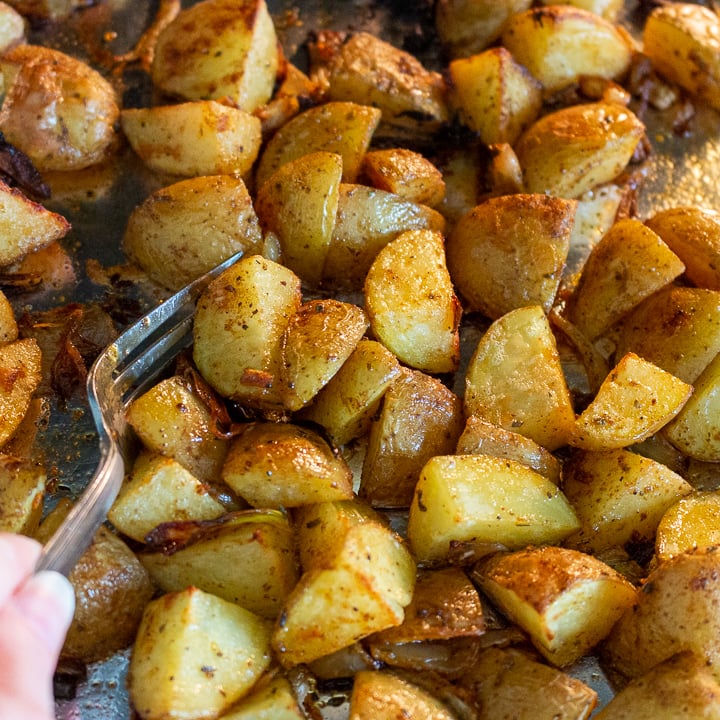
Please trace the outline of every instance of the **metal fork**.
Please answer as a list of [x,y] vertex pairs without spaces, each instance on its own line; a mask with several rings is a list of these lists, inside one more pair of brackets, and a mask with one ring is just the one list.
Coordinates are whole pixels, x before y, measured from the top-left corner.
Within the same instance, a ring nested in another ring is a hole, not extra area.
[[88,374],[87,383],[88,402],[99,437],[100,460],[93,476],[64,521],[43,549],[35,571],[54,570],[68,575],[86,550],[118,494],[125,475],[125,464],[130,458],[131,437],[125,416],[129,403],[152,385],[182,350],[190,346],[196,301],[212,279],[239,260],[243,253],[239,252],[198,278],[152,310],[128,328],[97,357]]

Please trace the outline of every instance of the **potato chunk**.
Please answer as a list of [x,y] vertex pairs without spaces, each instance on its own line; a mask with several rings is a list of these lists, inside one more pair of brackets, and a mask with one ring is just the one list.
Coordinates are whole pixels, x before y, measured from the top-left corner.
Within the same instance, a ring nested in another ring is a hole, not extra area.
[[454,371],[458,368],[460,351],[459,326],[461,311],[460,304],[455,294],[446,264],[444,240],[440,233],[426,230],[404,232],[381,250],[373,262],[365,281],[365,303],[370,319],[371,328],[376,337],[397,356],[401,362],[416,369],[435,374]]
[[18,533],[33,536],[40,523],[45,495],[47,479],[46,471],[30,461],[0,453],[0,531]]
[[491,549],[505,548],[516,549],[527,545],[559,542],[580,527],[574,512],[561,491],[553,483],[519,462],[485,455],[464,455],[460,456],[435,456],[426,463],[417,483],[408,521],[408,537],[415,556],[420,562],[429,563],[447,562],[452,552],[458,553],[461,546]]
[[55,241],[64,237],[70,229],[70,224],[62,215],[52,212],[41,205],[28,199],[24,194],[0,181],[0,266],[6,266],[21,260],[30,253],[48,246]]
[[199,300],[195,319],[193,356],[198,368],[207,381],[224,396],[267,411],[276,411],[283,407],[283,392],[281,379],[282,353],[282,337],[289,320],[301,305],[300,279],[287,268],[258,256],[250,256],[241,260],[223,273],[212,282]]
[[42,46],[22,44],[2,55],[0,70],[4,78],[6,92],[0,113],[0,128],[7,140],[27,154],[40,171],[55,170],[78,170],[95,164],[106,158],[115,137],[115,125],[119,116],[119,109],[113,87],[105,78],[84,62],[56,50]]
[[523,172],[526,191],[532,193],[544,193],[566,198],[577,198],[597,186],[612,181],[625,169],[645,131],[643,123],[625,106],[599,102],[572,106],[549,113],[532,124],[520,137],[515,148]]
[[565,444],[570,436],[576,419],[567,383],[561,366],[556,341],[541,306],[530,306],[511,311],[494,322],[479,341],[468,366],[464,403],[466,416],[477,415],[487,421],[530,438],[551,451]]
[[131,212],[122,241],[124,252],[155,281],[172,290],[177,290],[239,251],[252,256],[260,251],[262,244],[262,234],[252,200],[242,179],[229,175],[213,175],[182,180],[154,192]]
[[0,346],[0,448],[10,438],[19,426],[29,407],[33,395],[41,380],[41,350],[35,339],[21,339]]
[[712,10],[695,4],[685,3],[672,3],[666,6],[654,8],[648,17],[643,30],[643,51],[648,56],[658,72],[690,93],[715,108],[720,110],[720,62],[717,51],[718,38],[720,34],[720,19]]
[[546,95],[550,95],[578,82],[582,76],[592,76],[617,80],[629,69],[632,56],[632,48],[627,36],[609,21],[589,10],[564,4],[556,4],[551,6],[531,9],[511,17],[503,30],[502,43],[542,84]]
[[532,642],[544,657],[558,667],[567,666],[586,654],[608,635],[615,623],[636,601],[637,591],[627,580],[595,557],[570,549],[555,547],[540,547],[507,554],[499,554],[480,564],[476,576],[481,589],[515,622],[528,633]]
[[205,0],[181,11],[178,16],[161,31],[156,44],[151,73],[154,84],[165,92],[192,100],[218,99],[227,97],[241,109],[251,112],[268,101],[272,95],[279,64],[278,43],[273,23],[264,0]]
[[229,174],[245,175],[252,167],[259,153],[261,138],[261,124],[259,119],[241,109],[226,106],[211,100],[144,108],[128,108],[121,111],[121,126],[133,149],[148,167],[156,171],[182,176]]
[[468,310],[477,310],[495,320],[514,309],[531,305],[540,305],[547,314],[556,296],[567,259],[577,202],[544,195],[513,194],[488,199],[461,218],[450,233],[447,242],[447,263],[452,278]]
[[322,437],[310,429],[288,423],[250,423],[232,440],[222,472],[222,479],[252,506],[262,508],[280,508],[328,501],[352,498],[352,472],[342,457],[336,455]]
[[720,491],[697,491],[685,495],[668,507],[659,522],[655,538],[655,549],[657,557],[661,560],[666,560],[684,552],[699,548],[720,545],[720,529],[716,522],[720,508]]
[[192,587],[183,591],[165,595],[150,603],[143,616],[131,658],[128,680],[131,700],[142,720],[180,720],[191,716],[199,720],[215,718],[246,694],[271,662],[269,642],[270,630],[268,623],[242,607]]
[[678,555],[658,565],[648,576],[639,595],[636,607],[628,609],[617,623],[604,646],[603,653],[611,667],[629,678],[639,677],[659,663],[682,651],[692,651],[717,674],[720,661],[720,615],[717,610],[720,587],[720,551],[716,545]]

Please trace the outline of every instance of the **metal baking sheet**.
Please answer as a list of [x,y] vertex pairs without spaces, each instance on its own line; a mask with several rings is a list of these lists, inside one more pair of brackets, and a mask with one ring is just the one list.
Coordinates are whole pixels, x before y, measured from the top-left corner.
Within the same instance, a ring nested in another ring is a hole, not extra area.
[[[128,149],[115,158],[110,166],[69,179],[49,178],[54,195],[46,204],[72,221],[72,230],[62,243],[72,260],[76,281],[73,285],[17,296],[14,300],[17,313],[36,312],[74,302],[103,302],[112,294],[128,296],[140,313],[159,298],[144,287],[133,287],[131,283],[113,284],[112,274],[106,270],[126,262],[119,247],[130,210],[163,183],[143,168]],[[432,2],[409,3],[399,0],[311,0],[302,2],[268,1],[285,52],[303,66],[303,43],[315,29],[367,30],[420,56],[427,65],[441,70],[441,54],[432,32]],[[655,152],[647,164],[647,177],[638,196],[638,214],[643,218],[654,210],[684,203],[720,209],[718,170],[720,166],[720,137],[716,113],[701,108],[683,136],[673,131],[666,116],[650,114],[645,118]],[[32,30],[29,41],[53,46],[97,64],[110,54],[120,54],[129,50],[153,17],[157,4],[146,0],[101,0],[100,4],[81,10],[63,23],[47,23]],[[67,407],[53,407],[49,424],[39,437],[47,455],[47,465],[58,496],[80,494],[97,463],[97,444],[88,411],[79,397]],[[58,701],[56,711],[58,720],[132,720],[125,683],[128,655],[127,651],[88,668],[86,681],[80,685],[74,699]],[[127,104],[139,104],[151,98],[146,79],[138,72],[125,77],[124,97]],[[576,669],[577,674],[599,691],[602,705],[610,697],[609,685],[596,664],[589,663]],[[624,13],[625,22],[635,33],[648,3],[628,1]]]

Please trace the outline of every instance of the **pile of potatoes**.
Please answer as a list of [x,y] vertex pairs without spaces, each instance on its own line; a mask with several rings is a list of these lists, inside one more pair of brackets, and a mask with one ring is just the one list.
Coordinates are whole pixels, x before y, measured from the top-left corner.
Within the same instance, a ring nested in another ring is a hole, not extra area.
[[[212,281],[197,304],[192,352],[178,362],[177,371],[129,405],[126,418],[141,446],[105,527],[89,550],[93,570],[75,583],[85,598],[103,596],[102,543],[120,543],[128,579],[104,583],[107,603],[79,603],[87,612],[65,655],[91,662],[133,641],[128,680],[132,705],[141,718],[304,718],[320,711],[314,687],[348,680],[348,718],[588,718],[598,703],[596,691],[572,675],[585,656],[596,656],[619,683],[598,718],[716,716],[720,707],[718,503],[720,348],[720,219],[709,209],[676,206],[642,218],[633,213],[637,176],[654,151],[642,118],[647,104],[669,112],[687,99],[719,108],[718,15],[698,5],[666,3],[649,12],[641,39],[633,39],[618,22],[623,4],[612,0],[556,4],[526,0],[438,0],[434,27],[448,62],[438,70],[367,32],[320,32],[312,40],[305,72],[286,58],[265,0],[205,0],[161,17],[146,65],[158,99],[151,107],[121,108],[101,77],[45,49],[16,42],[0,59],[6,93],[0,130],[42,170],[70,172],[109,159],[125,141],[159,185],[129,216],[122,243],[126,256],[166,291],[175,290],[240,250],[245,257]],[[49,64],[58,77],[44,101],[56,114],[45,124],[31,120],[39,99],[28,89]],[[124,607],[123,632],[102,633],[110,609]],[[46,517],[39,533],[60,525],[64,506]]]

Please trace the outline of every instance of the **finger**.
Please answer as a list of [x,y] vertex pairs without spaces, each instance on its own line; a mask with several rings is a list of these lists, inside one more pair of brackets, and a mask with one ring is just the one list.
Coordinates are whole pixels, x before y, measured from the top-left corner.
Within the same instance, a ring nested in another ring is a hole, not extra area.
[[11,600],[22,614],[29,627],[44,641],[49,651],[57,656],[74,613],[75,603],[75,594],[71,584],[62,574],[52,571],[44,571],[34,575],[22,584]]
[[0,567],[2,571],[0,575],[0,606],[2,606],[17,589],[24,579],[32,573],[42,548],[38,542],[28,537],[11,533],[0,533]]
[[53,572],[42,572],[32,577],[20,587],[0,611],[0,656],[3,667],[0,677],[0,718],[22,718],[26,720],[47,720],[53,716],[52,677],[66,629],[71,619],[74,602],[74,594],[68,581],[62,576]]

